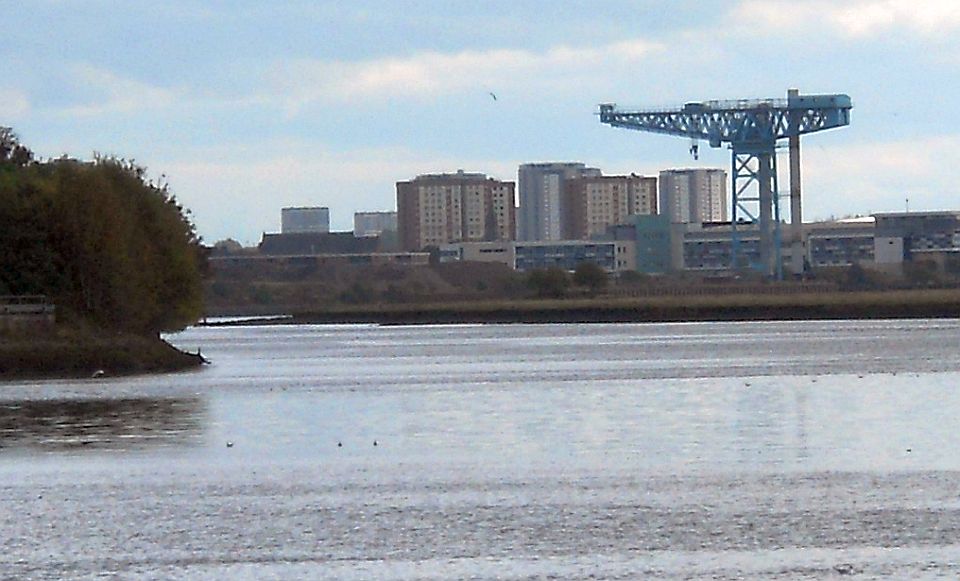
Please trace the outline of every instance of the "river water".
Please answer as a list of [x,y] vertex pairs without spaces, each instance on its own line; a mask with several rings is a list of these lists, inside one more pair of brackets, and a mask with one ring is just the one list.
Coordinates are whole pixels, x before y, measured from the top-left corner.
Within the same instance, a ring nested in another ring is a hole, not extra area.
[[583,325],[371,326],[273,326],[190,329],[169,339],[184,349],[201,350],[213,363],[200,371],[160,376],[0,384],[0,579],[318,579],[957,578],[960,566],[960,320]]

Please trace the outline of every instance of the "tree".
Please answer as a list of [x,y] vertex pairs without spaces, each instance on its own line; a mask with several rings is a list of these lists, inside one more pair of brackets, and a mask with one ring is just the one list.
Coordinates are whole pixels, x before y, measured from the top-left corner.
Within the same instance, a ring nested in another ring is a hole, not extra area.
[[213,249],[214,252],[219,255],[230,255],[239,253],[243,251],[243,247],[242,244],[232,238],[227,238],[219,241],[214,244]]
[[570,282],[569,276],[566,271],[556,267],[552,267],[547,269],[537,269],[530,272],[527,279],[527,284],[535,293],[539,298],[561,298],[565,296],[569,286]]
[[861,290],[866,289],[872,286],[872,282],[866,270],[859,263],[854,263],[846,268],[843,280],[843,286],[854,289]]
[[427,252],[429,255],[429,264],[431,267],[435,267],[441,263],[440,259],[441,255],[440,248],[435,245],[428,245],[422,249],[423,252]]
[[13,132],[12,128],[0,126],[0,164],[8,164],[17,167],[22,167],[28,165],[33,159],[33,152],[28,148],[21,144],[17,135]]
[[627,285],[636,285],[650,282],[650,275],[645,274],[634,270],[627,270],[620,273],[618,279],[619,283]]
[[[105,328],[143,333],[179,330],[198,319],[202,310],[201,267],[205,258],[193,225],[166,185],[147,181],[144,168],[116,158],[99,158],[92,162],[63,159],[42,163],[15,164],[7,161],[5,178],[0,180],[0,291],[21,294],[46,294],[56,303],[62,314],[83,319]],[[7,132],[0,139],[10,139]]]
[[606,287],[608,283],[608,276],[606,271],[596,263],[584,261],[577,265],[573,275],[573,280],[576,285],[587,288],[593,294],[594,294]]

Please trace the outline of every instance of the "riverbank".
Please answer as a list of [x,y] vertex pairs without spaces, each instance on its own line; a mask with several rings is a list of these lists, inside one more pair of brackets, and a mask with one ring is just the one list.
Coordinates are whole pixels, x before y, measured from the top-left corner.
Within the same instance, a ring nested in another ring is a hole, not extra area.
[[960,289],[874,292],[837,292],[778,295],[757,294],[706,296],[499,301],[388,305],[345,306],[291,313],[291,318],[283,320],[283,324],[344,324],[357,323],[402,324],[527,323],[583,323],[772,320],[894,319],[901,318],[960,318]]
[[127,334],[110,334],[103,332],[61,328],[49,333],[0,335],[0,380],[91,377],[95,375],[109,376],[182,371],[198,367],[204,362],[201,356],[180,351],[158,337],[149,337]]

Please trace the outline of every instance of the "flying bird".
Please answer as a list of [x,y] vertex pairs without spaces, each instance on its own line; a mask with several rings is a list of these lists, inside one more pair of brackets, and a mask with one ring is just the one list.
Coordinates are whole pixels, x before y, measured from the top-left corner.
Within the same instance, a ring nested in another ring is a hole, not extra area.
[[496,101],[498,100],[496,94],[492,92],[487,93],[491,96],[494,101]]

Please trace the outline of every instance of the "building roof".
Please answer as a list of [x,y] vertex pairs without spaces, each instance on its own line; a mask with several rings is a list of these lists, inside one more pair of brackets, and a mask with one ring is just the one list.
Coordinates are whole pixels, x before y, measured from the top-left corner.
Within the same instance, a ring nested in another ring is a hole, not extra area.
[[898,218],[921,217],[946,217],[950,216],[955,217],[960,217],[960,211],[954,210],[942,210],[940,211],[926,211],[904,212],[892,212],[874,213],[871,217],[878,218]]
[[379,237],[368,237],[356,238],[352,232],[317,233],[309,232],[307,233],[264,233],[259,246],[260,252],[265,255],[305,255],[373,253],[379,249]]

